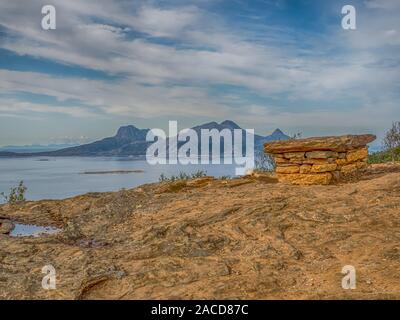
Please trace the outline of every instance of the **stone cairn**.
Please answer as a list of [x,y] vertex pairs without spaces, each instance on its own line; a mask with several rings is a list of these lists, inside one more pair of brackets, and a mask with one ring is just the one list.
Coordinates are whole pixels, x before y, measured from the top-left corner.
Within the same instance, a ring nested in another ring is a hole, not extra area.
[[364,135],[351,135],[309,138],[305,139],[281,140],[271,142],[264,144],[264,151],[272,155],[276,164],[276,174],[279,181],[302,185],[323,184],[325,185],[340,180],[358,173],[367,167],[368,148],[367,144],[375,140],[376,136],[368,134]]

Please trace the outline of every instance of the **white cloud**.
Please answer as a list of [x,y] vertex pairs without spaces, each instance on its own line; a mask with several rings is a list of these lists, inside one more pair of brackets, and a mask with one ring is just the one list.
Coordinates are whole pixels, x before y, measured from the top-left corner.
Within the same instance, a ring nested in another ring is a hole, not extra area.
[[368,8],[379,9],[384,9],[389,10],[393,9],[400,8],[400,2],[397,0],[367,0],[365,3]]
[[[108,82],[97,80],[73,79],[51,76],[39,73],[0,70],[0,88],[4,88],[8,92],[16,93],[14,91],[29,92],[40,95],[56,96],[60,101],[73,100],[78,100],[85,105],[89,106],[85,110],[92,108],[92,113],[113,114],[128,116],[137,115],[144,118],[174,114],[178,116],[189,115],[202,115],[213,114],[217,116],[227,115],[229,108],[209,99],[207,93],[203,90],[191,87],[154,87],[142,86],[131,79],[120,82]],[[0,100],[0,105],[8,105],[7,111],[11,111],[15,105],[9,105],[8,101]],[[54,107],[58,113],[64,111],[69,114],[68,107]],[[51,110],[38,108],[34,110],[50,111]]]
[[[4,99],[0,98],[0,117],[8,117],[12,116],[17,117],[24,117],[28,113],[56,113],[68,115],[74,117],[92,117],[97,115],[88,111],[81,107],[70,106],[66,107],[57,106],[40,103],[35,103],[20,101],[13,99]],[[29,115],[28,118],[32,117],[32,115]]]
[[[267,29],[257,42],[243,31],[227,25],[216,15],[191,5],[159,7],[143,1],[53,1],[57,11],[57,30],[48,32],[40,29],[40,1],[34,0],[22,6],[16,2],[0,3],[0,22],[12,37],[6,37],[0,46],[23,55],[27,54],[68,64],[103,71],[109,74],[124,74],[119,81],[88,80],[76,77],[55,77],[38,73],[0,70],[0,92],[5,93],[20,91],[53,96],[60,101],[76,99],[88,107],[68,111],[67,107],[57,107],[57,111],[72,115],[89,116],[96,113],[106,115],[139,115],[144,118],[175,115],[232,118],[232,114],[248,121],[293,125],[294,114],[299,124],[312,126],[314,122],[324,123],[323,118],[331,119],[326,123],[339,127],[350,121],[361,121],[364,113],[351,113],[352,117],[345,118],[346,111],[330,110],[314,107],[315,112],[298,114],[288,109],[277,114],[270,105],[251,107],[239,110],[226,99],[213,96],[208,90],[208,86],[223,85],[237,86],[263,97],[283,97],[290,100],[295,109],[296,101],[300,99],[318,102],[325,106],[338,99],[358,100],[367,111],[372,101],[392,111],[382,113],[388,122],[395,114],[387,98],[396,95],[400,81],[400,63],[398,53],[400,42],[397,1],[366,1],[367,10],[358,10],[359,28],[354,32],[336,31],[332,31],[331,37],[320,37],[309,42],[311,49],[298,48],[301,32],[297,31],[293,39],[282,39],[283,45],[279,45],[280,35],[287,35],[286,30]],[[15,108],[40,112],[51,112],[52,106],[21,105],[14,101]],[[155,42],[153,37],[164,37],[165,44]],[[12,110],[3,106],[3,99],[0,111],[9,114]],[[242,104],[247,100],[241,96]],[[373,126],[373,118],[368,124]],[[257,117],[260,112],[264,117]]]

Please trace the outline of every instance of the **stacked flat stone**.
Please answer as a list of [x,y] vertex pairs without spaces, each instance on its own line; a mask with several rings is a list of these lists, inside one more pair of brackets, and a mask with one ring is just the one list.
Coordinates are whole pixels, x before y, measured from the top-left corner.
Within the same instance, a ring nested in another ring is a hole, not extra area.
[[276,173],[279,181],[305,185],[318,184],[328,184],[359,172],[367,167],[368,149],[367,144],[375,140],[376,136],[368,134],[364,135],[352,135],[336,136],[274,141],[264,144],[264,151],[274,156],[276,164]]

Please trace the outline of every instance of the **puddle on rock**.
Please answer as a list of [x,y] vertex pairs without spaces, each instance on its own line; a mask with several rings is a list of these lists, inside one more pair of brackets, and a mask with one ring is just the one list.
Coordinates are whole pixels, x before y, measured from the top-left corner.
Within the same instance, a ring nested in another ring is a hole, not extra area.
[[26,224],[14,223],[15,226],[14,229],[8,234],[12,237],[27,237],[29,236],[38,237],[42,235],[49,234],[53,234],[57,233],[62,230],[57,228],[48,226],[47,227],[34,225]]

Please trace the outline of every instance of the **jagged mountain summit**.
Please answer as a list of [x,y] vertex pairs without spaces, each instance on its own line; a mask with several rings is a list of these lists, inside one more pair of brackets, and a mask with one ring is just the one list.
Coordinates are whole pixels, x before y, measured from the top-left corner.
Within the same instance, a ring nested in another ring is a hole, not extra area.
[[[94,142],[77,146],[60,149],[61,150],[33,153],[24,153],[0,152],[0,156],[74,156],[144,156],[148,147],[152,142],[146,141],[147,132],[151,129],[140,129],[132,125],[127,125],[119,128],[114,136],[105,138]],[[216,129],[220,131],[224,129],[232,130],[237,129],[243,129],[237,124],[230,120],[225,120],[220,123],[214,122],[207,123],[193,127],[196,132],[200,133],[202,129]],[[289,139],[289,136],[285,135],[280,129],[276,129],[271,135],[265,136],[255,134],[254,139],[255,149],[262,151],[264,143],[273,140],[282,140]]]
[[46,154],[50,156],[123,156],[132,155],[134,156],[145,155],[147,148],[150,143],[146,141],[146,136],[149,129],[140,129],[132,125],[124,126],[119,128],[115,136],[105,138],[101,140],[86,144],[70,148],[62,149]]
[[277,129],[275,129],[273,133],[269,136],[271,139],[272,140],[285,140],[289,139],[289,136],[288,136],[282,132],[278,127]]
[[132,125],[126,125],[128,126],[123,126],[119,128],[115,137],[118,140],[144,140],[146,139],[146,135],[149,129],[139,129],[136,127]]

